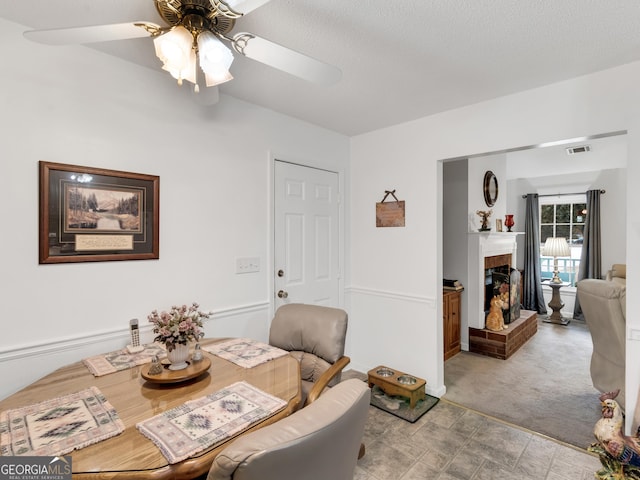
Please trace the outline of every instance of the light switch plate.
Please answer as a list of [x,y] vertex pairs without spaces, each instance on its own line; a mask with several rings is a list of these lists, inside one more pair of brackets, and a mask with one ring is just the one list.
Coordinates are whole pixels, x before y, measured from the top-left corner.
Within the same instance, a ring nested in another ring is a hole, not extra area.
[[238,274],[260,272],[260,257],[242,257],[236,259],[236,273]]

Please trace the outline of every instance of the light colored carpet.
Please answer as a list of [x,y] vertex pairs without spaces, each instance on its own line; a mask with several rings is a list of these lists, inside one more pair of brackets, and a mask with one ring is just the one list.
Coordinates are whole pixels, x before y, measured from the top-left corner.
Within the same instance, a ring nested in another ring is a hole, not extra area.
[[590,334],[585,323],[573,320],[567,327],[545,323],[539,320],[537,334],[506,361],[467,352],[462,352],[445,362],[444,370],[447,392],[443,398],[469,408],[581,448],[586,448],[594,442],[593,427],[601,415],[599,397],[600,393],[592,386],[589,369],[592,346]]

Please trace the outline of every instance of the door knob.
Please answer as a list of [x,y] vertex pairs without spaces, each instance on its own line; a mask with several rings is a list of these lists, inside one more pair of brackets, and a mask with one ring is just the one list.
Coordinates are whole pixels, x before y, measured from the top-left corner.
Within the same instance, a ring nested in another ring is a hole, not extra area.
[[286,291],[282,290],[279,290],[277,294],[278,297],[284,299],[288,297],[288,293]]

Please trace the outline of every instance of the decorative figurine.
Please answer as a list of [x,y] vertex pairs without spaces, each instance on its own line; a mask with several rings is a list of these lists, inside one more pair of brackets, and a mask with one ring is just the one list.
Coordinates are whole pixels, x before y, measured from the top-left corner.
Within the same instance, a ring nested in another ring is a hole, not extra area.
[[157,356],[153,356],[152,361],[152,363],[149,369],[148,374],[153,375],[157,375],[163,372],[163,367]]
[[501,331],[509,327],[504,323],[503,309],[504,305],[503,300],[498,296],[494,296],[490,301],[490,309],[485,322],[486,329],[493,331]]
[[628,436],[624,434],[624,417],[621,409],[616,400],[619,390],[615,391],[603,393],[599,398],[602,406],[602,418],[598,420],[594,428],[594,435],[599,443],[590,446],[588,450],[599,455],[603,468],[595,473],[595,478],[603,480],[618,479],[640,479],[640,427],[634,435]]
[[482,220],[481,229],[480,227],[479,231],[490,231],[491,229],[489,226],[489,218],[492,214],[492,210],[483,211],[479,210],[475,213],[480,216]]

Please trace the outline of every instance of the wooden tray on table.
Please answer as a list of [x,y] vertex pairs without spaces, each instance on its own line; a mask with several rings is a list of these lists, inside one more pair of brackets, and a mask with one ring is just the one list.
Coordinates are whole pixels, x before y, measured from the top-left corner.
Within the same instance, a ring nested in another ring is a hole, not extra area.
[[161,373],[153,375],[148,373],[152,365],[151,363],[143,365],[141,369],[141,376],[146,380],[153,383],[162,383],[166,384],[171,383],[178,383],[187,381],[197,377],[205,373],[211,367],[211,360],[206,356],[199,362],[188,361],[189,365],[188,367],[180,370],[170,370],[168,367],[170,363],[163,363],[163,370]]

